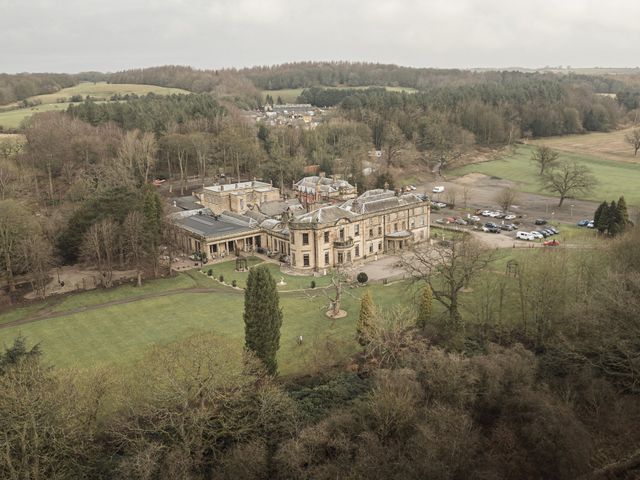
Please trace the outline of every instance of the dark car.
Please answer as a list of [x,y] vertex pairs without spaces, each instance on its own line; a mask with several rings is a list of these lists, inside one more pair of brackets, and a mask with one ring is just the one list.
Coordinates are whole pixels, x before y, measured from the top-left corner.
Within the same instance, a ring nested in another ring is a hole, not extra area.
[[495,233],[500,233],[500,231],[501,231],[499,226],[493,223],[486,223],[482,229],[484,232]]
[[550,236],[555,235],[555,232],[550,228],[544,229],[544,231]]
[[549,231],[550,230],[555,234],[559,234],[560,232],[557,228],[553,227],[549,227]]
[[500,229],[503,230],[508,231],[512,231],[517,229],[517,226],[513,224],[506,224],[504,225],[500,225]]
[[536,224],[534,225],[543,225],[547,224],[547,220],[543,219],[536,219],[534,223]]
[[551,235],[545,230],[540,229],[542,230],[537,230],[537,232],[541,234],[544,238],[546,238]]

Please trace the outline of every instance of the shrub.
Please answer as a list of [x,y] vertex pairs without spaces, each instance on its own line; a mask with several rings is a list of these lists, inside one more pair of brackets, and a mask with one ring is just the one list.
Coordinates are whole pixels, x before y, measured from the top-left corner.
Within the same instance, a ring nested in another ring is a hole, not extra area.
[[316,283],[315,280],[311,280],[310,284],[310,288],[313,289],[316,287]]
[[366,283],[368,280],[368,275],[364,272],[360,272],[357,276],[357,281],[362,284]]
[[232,280],[232,286],[235,287],[237,286],[237,282],[234,278],[234,280]]
[[213,276],[213,272],[212,269],[208,269],[207,274],[207,276],[211,277]]
[[222,284],[224,281],[224,276],[222,275],[219,276],[219,280]]

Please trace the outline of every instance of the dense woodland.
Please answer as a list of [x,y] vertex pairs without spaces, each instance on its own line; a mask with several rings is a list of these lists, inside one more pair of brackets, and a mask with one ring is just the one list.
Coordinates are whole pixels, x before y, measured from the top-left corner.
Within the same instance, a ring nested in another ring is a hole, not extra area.
[[[493,267],[490,251],[464,243],[456,263],[439,265],[438,274],[449,279],[450,291],[431,283],[426,262],[411,271],[426,294],[413,305],[389,312],[364,305],[357,333],[362,352],[342,364],[326,358],[308,378],[280,378],[267,374],[260,357],[229,350],[223,339],[201,336],[152,350],[126,373],[107,368],[72,371],[55,369],[45,363],[39,348],[20,338],[0,356],[0,478],[44,478],[203,479],[220,478],[349,478],[520,479],[633,478],[640,461],[640,329],[640,230],[604,214],[601,205],[598,229],[617,236],[596,252],[542,251],[521,263],[517,282],[507,282],[501,272],[479,286],[478,303],[459,308],[457,293],[474,277]],[[24,140],[0,139],[0,262],[11,300],[17,300],[16,285],[27,283],[43,297],[54,265],[81,262],[98,269],[107,288],[116,269],[135,269],[139,283],[162,273],[161,256],[173,257],[172,226],[166,221],[164,203],[152,179],[167,178],[177,193],[189,194],[189,178],[200,183],[258,177],[284,187],[300,177],[305,165],[319,164],[325,172],[342,174],[361,189],[392,182],[396,173],[406,168],[443,172],[479,147],[502,147],[525,137],[609,130],[637,115],[639,93],[633,80],[623,78],[445,71],[362,64],[308,63],[230,71],[200,71],[182,67],[160,67],[106,75],[95,73],[58,77],[19,75],[0,78],[0,91],[8,103],[85,79],[174,86],[198,92],[187,96],[149,96],[102,104],[86,101],[66,111],[36,114],[23,126]],[[397,85],[420,89],[416,94],[388,92],[383,89],[306,89],[301,100],[334,107],[314,130],[248,123],[241,109],[261,103],[260,88]],[[384,152],[377,176],[363,177],[362,168],[371,148]],[[508,314],[498,299],[510,299],[519,309]],[[446,315],[430,314],[435,303],[445,306]],[[597,93],[619,93],[617,100]]]

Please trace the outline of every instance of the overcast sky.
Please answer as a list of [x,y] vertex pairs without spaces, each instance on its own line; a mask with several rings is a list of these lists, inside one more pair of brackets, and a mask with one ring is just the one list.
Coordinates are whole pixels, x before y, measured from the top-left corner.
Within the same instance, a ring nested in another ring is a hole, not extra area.
[[113,71],[136,67],[170,64],[190,65],[201,68],[238,67],[308,60],[336,60],[371,61],[412,66],[445,67],[541,67],[548,65],[635,67],[639,64],[638,47],[640,43],[640,0],[417,0],[6,0],[0,0],[0,72],[41,71],[75,72],[88,70]]

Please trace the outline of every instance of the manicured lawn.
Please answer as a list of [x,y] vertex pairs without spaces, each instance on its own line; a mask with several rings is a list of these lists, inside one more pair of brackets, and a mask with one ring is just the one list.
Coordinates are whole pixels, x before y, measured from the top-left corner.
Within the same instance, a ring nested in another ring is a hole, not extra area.
[[[282,272],[278,264],[266,262],[256,257],[248,257],[248,267],[250,268],[261,263],[266,266],[277,283],[284,281],[284,285],[277,284],[280,291],[286,291],[304,289],[310,289],[310,281],[314,280],[317,287],[325,286],[330,284],[330,276],[313,277],[300,275],[290,275]],[[235,260],[231,260],[226,262],[215,264],[205,265],[202,271],[207,273],[210,268],[213,274],[211,282],[218,280],[220,275],[223,275],[225,284],[231,285],[234,279],[237,283],[237,287],[242,288],[246,287],[246,280],[249,272],[237,272],[235,269]]]
[[[210,332],[225,338],[232,345],[242,348],[244,336],[243,309],[243,295],[237,291],[205,293],[184,293],[133,302],[46,320],[0,330],[0,344],[9,344],[19,334],[25,335],[30,343],[41,342],[46,360],[57,367],[86,367],[109,364],[125,364],[141,357],[150,346],[169,342],[202,332]],[[328,307],[328,298],[318,289],[310,295],[301,292],[280,295],[284,316],[279,355],[280,369],[283,374],[307,372],[319,360],[326,361],[327,357],[338,359],[357,351],[358,346],[355,340],[355,324],[359,309],[359,300],[365,288],[348,289],[344,296],[343,307],[348,313],[347,317],[332,322],[324,313]],[[408,306],[414,303],[414,290],[404,283],[387,286],[377,285],[371,286],[375,301],[384,309],[396,305]],[[298,346],[297,339],[299,335],[303,335],[303,344]]]
[[15,129],[19,128],[22,121],[36,113],[51,111],[65,111],[70,103],[54,103],[52,104],[47,104],[39,105],[34,107],[24,108],[0,112],[0,126],[10,129]]
[[[591,169],[594,176],[598,179],[599,183],[591,194],[578,197],[581,199],[598,201],[618,199],[620,195],[624,195],[629,205],[640,205],[640,163],[629,163],[607,160],[587,155],[563,152],[560,155],[560,159],[574,161]],[[479,173],[516,182],[519,189],[525,192],[551,194],[541,189],[538,180],[538,172],[534,163],[530,161],[531,155],[534,148],[530,146],[518,146],[514,153],[501,159],[468,165],[452,171],[452,176],[462,176],[469,173]]]

